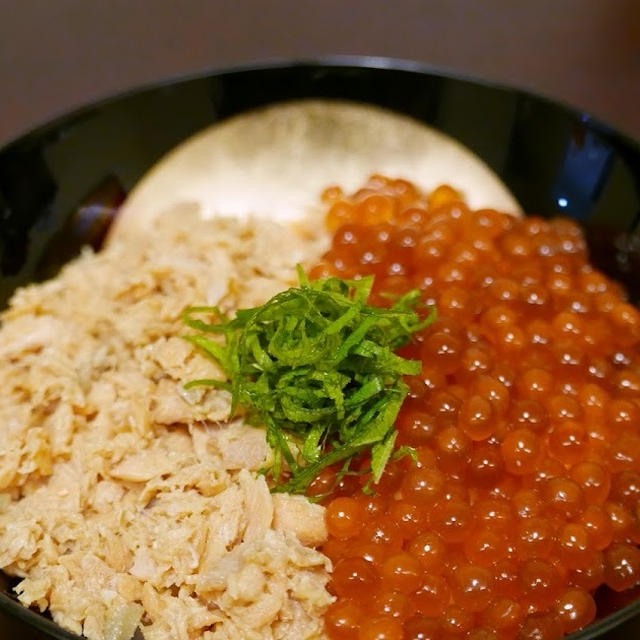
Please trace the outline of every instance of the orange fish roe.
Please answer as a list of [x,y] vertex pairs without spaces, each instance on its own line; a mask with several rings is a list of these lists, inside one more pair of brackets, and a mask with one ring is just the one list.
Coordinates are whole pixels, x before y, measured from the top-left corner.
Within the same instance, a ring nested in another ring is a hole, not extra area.
[[385,306],[392,297],[418,287],[426,303],[437,305],[438,319],[402,350],[402,356],[423,360],[422,375],[406,380],[411,390],[398,418],[399,442],[417,448],[417,464],[406,458],[390,463],[373,496],[361,492],[365,477],[348,475],[334,487],[336,469],[323,471],[310,488],[317,496],[333,486],[325,515],[330,536],[323,549],[335,564],[329,589],[338,597],[324,618],[327,634],[332,639],[416,640],[453,638],[472,640],[552,640],[588,625],[597,614],[592,592],[602,583],[619,592],[640,582],[640,313],[626,301],[623,290],[589,264],[582,231],[570,220],[518,219],[489,209],[470,211],[454,188],[442,186],[426,196],[408,182],[374,175],[360,191],[348,198],[338,188],[325,191],[324,199],[330,206],[326,224],[334,233],[331,249],[311,271],[311,277],[376,275],[372,303]]

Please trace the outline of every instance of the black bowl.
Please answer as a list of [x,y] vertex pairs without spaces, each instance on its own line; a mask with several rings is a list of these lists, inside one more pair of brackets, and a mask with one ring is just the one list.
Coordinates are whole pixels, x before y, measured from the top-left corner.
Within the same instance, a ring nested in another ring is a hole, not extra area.
[[[528,213],[546,216],[565,215],[579,220],[586,231],[594,264],[626,286],[633,301],[640,301],[640,238],[640,145],[584,113],[525,92],[435,72],[418,64],[382,59],[343,58],[301,63],[274,63],[255,67],[225,70],[144,89],[75,112],[22,137],[0,151],[0,308],[16,286],[52,275],[87,242],[98,246],[121,198],[156,160],[189,135],[214,122],[250,108],[281,100],[309,97],[343,98],[377,104],[418,118],[455,137],[482,157],[503,179]],[[598,594],[600,619],[585,630],[571,636],[571,640],[587,640],[597,636],[613,640],[640,636],[640,602],[633,593],[617,594],[604,590]],[[0,638],[78,638],[56,626],[45,616],[21,607],[12,595],[10,580],[0,574]]]

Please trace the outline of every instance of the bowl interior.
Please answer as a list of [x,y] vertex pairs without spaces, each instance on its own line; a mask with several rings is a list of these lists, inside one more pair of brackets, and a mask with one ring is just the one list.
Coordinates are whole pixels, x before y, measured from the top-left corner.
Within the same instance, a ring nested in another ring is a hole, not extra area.
[[[413,116],[460,140],[485,160],[513,192],[527,213],[545,216],[568,215],[584,224],[594,264],[627,286],[631,300],[640,301],[640,239],[640,146],[585,114],[521,91],[435,73],[413,64],[353,59],[303,64],[279,64],[221,72],[137,91],[84,109],[38,129],[0,150],[0,309],[17,286],[52,275],[87,242],[98,246],[114,211],[126,193],[157,159],[192,133],[219,120],[256,106],[283,100],[310,97],[342,98],[373,103]],[[10,596],[10,582],[3,576],[0,580],[0,628],[7,629],[8,637],[77,637],[60,630],[45,617],[21,608]],[[640,603],[614,602],[613,593],[602,593],[602,613],[618,610],[571,638],[628,638],[640,635],[640,621],[630,619],[640,611]],[[32,625],[32,636],[24,625]]]

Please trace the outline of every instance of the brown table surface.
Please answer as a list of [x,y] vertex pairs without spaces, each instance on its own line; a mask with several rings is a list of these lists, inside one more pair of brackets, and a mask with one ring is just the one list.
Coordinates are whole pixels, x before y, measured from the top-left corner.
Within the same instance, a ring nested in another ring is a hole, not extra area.
[[443,68],[537,91],[592,113],[640,139],[640,0],[118,0],[0,0],[0,144],[53,116],[96,99],[146,83],[231,64],[277,58],[310,58],[327,54],[360,54],[415,59]]

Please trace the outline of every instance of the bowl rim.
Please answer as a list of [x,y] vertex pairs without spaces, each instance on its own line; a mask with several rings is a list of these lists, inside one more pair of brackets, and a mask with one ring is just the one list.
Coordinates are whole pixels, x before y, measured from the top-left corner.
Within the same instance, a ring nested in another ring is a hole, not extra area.
[[71,632],[54,622],[52,618],[31,608],[26,607],[10,596],[8,591],[0,590],[0,610],[6,614],[23,622],[29,627],[48,634],[48,636],[57,640],[84,640],[84,637]]
[[[374,55],[348,55],[338,54],[295,58],[277,57],[209,67],[203,70],[169,75],[158,80],[141,83],[111,94],[93,99],[57,114],[4,141],[0,149],[0,157],[36,139],[45,137],[61,127],[73,124],[101,109],[143,93],[216,77],[260,71],[266,72],[289,69],[319,68],[384,70],[406,72],[418,75],[444,78],[531,98],[577,117],[590,128],[618,145],[631,149],[640,155],[640,141],[621,129],[593,116],[587,111],[541,92],[493,80],[447,67],[416,60]],[[46,616],[21,604],[5,590],[0,590],[0,610],[59,640],[82,640],[82,636],[77,635],[65,629]],[[640,597],[613,613],[595,621],[585,628],[566,636],[564,640],[591,640],[612,629],[640,613]]]
[[617,611],[593,622],[585,628],[566,636],[564,640],[589,640],[597,637],[611,630],[626,621],[634,617],[640,613],[640,596]]
[[358,68],[385,71],[398,71],[449,79],[528,97],[562,110],[577,117],[596,131],[616,140],[640,153],[640,138],[636,138],[628,132],[592,114],[589,110],[554,97],[544,92],[466,72],[443,65],[436,65],[423,61],[405,58],[373,55],[333,54],[303,57],[270,57],[229,64],[213,65],[204,69],[166,75],[159,79],[144,82],[82,102],[52,115],[30,127],[21,131],[5,140],[0,147],[0,155],[32,139],[46,134],[66,123],[71,123],[88,115],[97,110],[139,94],[200,80],[232,74],[283,69],[328,67],[333,68]]

